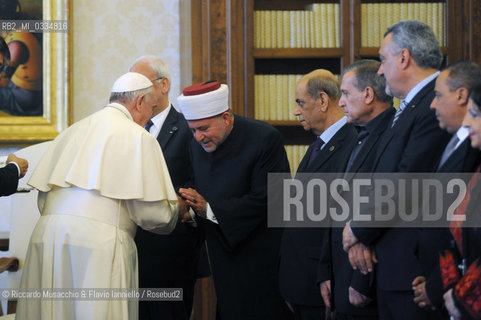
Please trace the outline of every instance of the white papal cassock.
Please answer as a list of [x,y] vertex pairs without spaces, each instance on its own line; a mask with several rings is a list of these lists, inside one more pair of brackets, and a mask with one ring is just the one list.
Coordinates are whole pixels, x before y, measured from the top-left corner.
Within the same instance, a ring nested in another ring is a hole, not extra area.
[[[101,110],[71,126],[55,139],[39,163],[28,183],[39,190],[38,204],[41,216],[31,236],[21,282],[20,289],[79,288],[138,288],[136,245],[133,240],[137,225],[147,230],[159,233],[169,233],[176,226],[178,203],[162,153],[155,138],[134,122],[128,110],[120,104],[112,103]],[[85,301],[73,299],[50,300],[28,299],[19,299],[16,319],[138,319],[138,302],[134,300],[101,300]]]

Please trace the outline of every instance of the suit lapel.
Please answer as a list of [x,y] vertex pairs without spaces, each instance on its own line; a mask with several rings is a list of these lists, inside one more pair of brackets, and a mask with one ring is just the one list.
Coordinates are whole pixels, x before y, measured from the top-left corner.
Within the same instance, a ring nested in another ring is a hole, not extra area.
[[404,128],[405,124],[411,122],[411,117],[412,117],[417,104],[429,93],[433,92],[435,85],[436,78],[435,78],[421,89],[413,98],[407,105],[397,121],[395,126],[389,131],[393,131],[394,133],[401,128]]
[[332,139],[334,138],[330,139],[328,143],[322,148],[317,156],[307,168],[309,172],[316,172],[337,150],[342,145],[338,145],[337,141],[333,141],[338,139]]
[[465,139],[451,154],[442,165],[443,166],[439,166],[440,158],[437,165],[437,172],[458,172],[456,171],[462,172],[462,165],[463,161],[466,156],[470,146],[470,139]]
[[364,162],[366,158],[370,153],[373,147],[374,147],[382,132],[378,132],[377,134],[375,133],[371,134],[368,138],[364,145],[357,155],[349,171],[352,172],[357,172],[361,166]]
[[307,166],[310,156],[312,152],[314,143],[312,143],[307,150],[298,167],[297,173],[298,172],[305,172],[307,168]]
[[308,172],[315,172],[319,171],[322,167],[333,155],[341,150],[345,147],[352,145],[353,141],[344,141],[349,129],[352,128],[350,125],[345,124],[344,126],[340,128],[338,132],[333,136],[321,150],[317,157],[313,161],[310,165],[306,168]]
[[387,113],[383,116],[382,122],[378,124],[368,138],[365,144],[360,151],[354,160],[354,162],[350,168],[350,172],[358,172],[359,168],[364,164],[364,162],[375,146],[378,141],[391,123],[390,118],[391,120],[395,112],[395,108],[391,107],[391,111]]
[[162,149],[164,149],[167,144],[171,138],[171,137],[175,135],[178,130],[177,121],[178,123],[178,113],[172,105],[171,104],[171,108],[161,129],[158,135],[157,139]]
[[420,90],[413,98],[408,104],[405,109],[401,114],[394,127],[391,127],[392,121],[391,119],[387,129],[381,139],[382,140],[379,145],[375,162],[373,169],[374,171],[377,166],[382,155],[385,149],[392,139],[398,130],[405,130],[406,125],[411,124],[411,119],[415,114],[414,112],[417,104],[428,94],[434,90],[436,78],[435,78]]

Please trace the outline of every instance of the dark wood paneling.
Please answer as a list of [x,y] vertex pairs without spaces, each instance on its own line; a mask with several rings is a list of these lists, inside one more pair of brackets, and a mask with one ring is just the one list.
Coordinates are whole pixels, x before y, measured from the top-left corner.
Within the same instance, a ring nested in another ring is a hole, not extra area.
[[[229,84],[231,103],[231,107],[235,114],[246,115],[249,108],[253,110],[252,106],[248,108],[245,101],[246,94],[245,69],[245,42],[252,43],[253,39],[249,37],[245,25],[245,19],[253,19],[252,15],[245,15],[245,1],[241,1],[227,0],[227,21],[228,43],[227,53],[228,53],[227,69],[228,77],[227,83]],[[252,21],[247,25],[253,25]],[[248,115],[253,116],[253,113]]]
[[210,40],[208,44],[209,49],[208,54],[209,63],[208,78],[207,80],[215,79],[223,83],[227,83],[227,58],[228,54],[227,49],[227,32],[226,28],[227,24],[226,11],[226,0],[208,0],[208,20]]
[[254,10],[254,0],[244,0],[244,12],[246,19],[245,21],[246,25],[245,27],[246,35],[244,46],[245,60],[244,78],[245,88],[245,103],[244,107],[245,109],[243,114],[249,117],[254,117],[254,90],[255,92],[253,77],[255,73],[254,38],[254,20],[253,14],[251,14]]
[[469,44],[469,58],[474,61],[481,63],[481,7],[481,1],[477,0],[467,0],[468,3],[467,14],[466,14],[469,18],[466,24],[466,28],[465,32],[468,36]]

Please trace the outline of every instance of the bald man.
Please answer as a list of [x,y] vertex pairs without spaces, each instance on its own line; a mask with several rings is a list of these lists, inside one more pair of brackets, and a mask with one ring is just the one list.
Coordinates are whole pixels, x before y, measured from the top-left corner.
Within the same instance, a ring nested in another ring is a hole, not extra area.
[[[304,129],[313,133],[317,136],[316,140],[308,149],[298,168],[297,173],[308,172],[343,172],[346,166],[358,132],[351,124],[347,124],[343,108],[339,107],[339,100],[341,93],[338,81],[332,73],[326,70],[318,69],[306,75],[299,80],[296,89],[296,105],[294,112]],[[281,247],[279,270],[279,282],[281,293],[293,312],[296,319],[324,319],[326,311],[318,285],[318,267],[325,230],[320,228],[287,228],[284,232]]]

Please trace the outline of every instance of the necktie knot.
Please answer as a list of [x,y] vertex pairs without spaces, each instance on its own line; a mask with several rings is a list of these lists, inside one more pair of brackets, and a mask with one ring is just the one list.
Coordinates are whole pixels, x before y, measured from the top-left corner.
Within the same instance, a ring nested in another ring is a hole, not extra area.
[[316,140],[316,141],[314,145],[314,149],[319,151],[324,143],[322,139],[319,136]]
[[149,133],[150,131],[151,126],[152,128],[153,123],[150,119],[147,124],[145,126],[145,131],[146,129]]
[[399,118],[401,114],[407,105],[406,101],[404,100],[402,100],[402,101],[398,109],[397,109],[392,122],[392,126],[390,127],[394,127],[394,126],[396,122]]
[[315,158],[316,158],[320,151],[322,146],[323,146],[324,142],[319,136],[314,143],[313,146],[313,147],[308,163],[309,166]]

